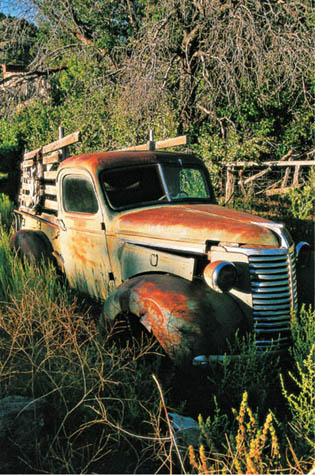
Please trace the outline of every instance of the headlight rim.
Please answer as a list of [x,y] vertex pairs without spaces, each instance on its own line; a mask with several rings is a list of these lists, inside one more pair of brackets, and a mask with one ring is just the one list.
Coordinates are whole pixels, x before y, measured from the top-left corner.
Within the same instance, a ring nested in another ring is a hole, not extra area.
[[[224,293],[228,292],[236,285],[237,281],[237,269],[234,263],[227,261],[220,260],[214,261],[209,263],[204,270],[204,279],[208,286],[217,292]],[[234,272],[234,276],[233,283],[225,288],[219,285],[219,281],[222,270],[227,267],[232,268]]]

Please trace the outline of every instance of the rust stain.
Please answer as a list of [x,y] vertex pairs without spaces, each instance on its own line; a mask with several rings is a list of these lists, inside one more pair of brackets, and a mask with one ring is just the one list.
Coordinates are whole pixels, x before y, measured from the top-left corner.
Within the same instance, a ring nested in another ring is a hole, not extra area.
[[253,221],[268,222],[267,220],[259,219],[250,215],[236,211],[226,209],[216,205],[207,204],[209,205],[185,205],[163,206],[129,212],[117,218],[117,227],[119,232],[126,234],[148,235],[165,239],[165,235],[174,240],[200,241],[204,242],[209,239],[217,241],[226,241],[251,244],[259,244],[277,246],[278,242],[276,237],[268,228],[254,224]]
[[176,332],[168,330],[170,329],[165,325],[166,318],[165,314],[165,310],[157,303],[151,298],[144,298],[142,302],[142,310],[144,311],[148,321],[151,327],[154,328],[154,332],[156,337],[161,343],[163,347],[166,351],[174,345],[179,343],[181,339],[180,335]]
[[69,242],[69,250],[74,261],[76,261],[80,262],[83,266],[87,266],[96,267],[97,263],[97,262],[87,258],[86,253],[84,253],[85,246],[89,246],[89,239],[81,237],[81,235],[78,239],[78,237],[73,236],[73,237]]
[[82,168],[90,171],[95,176],[99,174],[103,169],[123,167],[139,164],[151,164],[158,163],[164,159],[169,160],[173,158],[177,160],[179,156],[183,158],[183,160],[188,161],[191,163],[197,163],[203,167],[205,166],[202,161],[192,154],[181,154],[169,152],[133,151],[110,151],[108,152],[102,152],[82,154],[77,156],[70,157],[61,163],[59,167],[59,170],[66,168]]

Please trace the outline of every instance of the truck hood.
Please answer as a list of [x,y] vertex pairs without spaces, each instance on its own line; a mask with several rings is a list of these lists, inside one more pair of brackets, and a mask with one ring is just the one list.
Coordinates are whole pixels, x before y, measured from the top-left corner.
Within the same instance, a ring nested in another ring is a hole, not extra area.
[[265,219],[246,213],[210,204],[181,204],[179,205],[165,205],[147,209],[143,209],[125,213],[116,217],[114,227],[119,237],[126,241],[149,243],[157,245],[162,240],[165,248],[165,241],[176,243],[180,248],[185,247],[184,243],[204,248],[206,241],[220,241],[258,246],[256,245],[279,247],[279,243],[275,234],[264,225],[272,222]]

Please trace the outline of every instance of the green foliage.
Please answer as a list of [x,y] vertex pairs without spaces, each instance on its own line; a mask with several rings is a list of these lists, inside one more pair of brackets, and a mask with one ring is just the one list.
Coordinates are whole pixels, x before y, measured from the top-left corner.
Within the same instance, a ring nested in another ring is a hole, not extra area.
[[56,270],[51,266],[47,268],[36,267],[27,261],[23,262],[16,257],[15,253],[10,250],[9,241],[9,236],[1,226],[0,231],[0,302],[9,302],[13,300],[20,300],[26,291],[32,292],[37,291],[42,293],[42,308],[44,309],[48,301],[56,299],[58,295],[65,298],[65,289],[62,290],[56,274]]
[[[28,21],[23,18],[21,18],[6,16],[0,13],[0,63],[16,64],[25,66],[30,62],[34,54],[34,47],[38,31],[34,23]],[[7,41],[3,41],[4,37]]]
[[279,359],[275,356],[269,350],[263,353],[258,353],[256,347],[255,340],[251,335],[246,338],[237,338],[230,350],[232,358],[226,355],[223,361],[210,367],[210,372],[208,379],[212,385],[214,393],[221,407],[227,410],[231,407],[237,407],[245,389],[248,393],[251,405],[259,408],[264,411],[273,393],[276,389],[274,382],[279,369]]
[[226,440],[225,435],[228,431],[230,427],[230,421],[227,414],[222,414],[219,405],[215,396],[214,397],[214,405],[213,416],[208,416],[205,421],[203,416],[199,413],[198,422],[199,426],[201,430],[201,435],[200,440],[202,444],[207,446],[208,450],[212,452],[217,451],[220,447],[225,445]]
[[[274,473],[278,468],[280,464],[280,448],[278,439],[274,425],[273,416],[270,411],[267,415],[265,421],[260,427],[259,422],[248,404],[248,395],[244,391],[239,411],[233,411],[235,420],[237,424],[236,437],[226,435],[226,439],[228,443],[226,448],[227,454],[226,460],[229,460],[229,470],[233,473],[243,474],[262,473]],[[220,458],[214,458],[214,455],[217,451],[214,446],[213,433],[212,433],[210,421],[205,424],[200,420],[199,422],[205,444],[200,445],[197,458],[192,446],[189,447],[189,458],[190,464],[195,471],[194,473],[204,474],[205,473],[209,474],[226,473],[226,462]]]
[[293,315],[291,321],[293,344],[291,351],[295,361],[299,363],[303,367],[304,360],[306,360],[312,349],[313,342],[315,341],[315,311],[310,305],[307,309],[305,305],[303,305],[299,312]]
[[2,193],[0,193],[0,230],[1,228],[7,231],[9,230],[11,225],[12,219],[12,212],[14,208],[14,205],[10,200],[8,196]]
[[300,188],[293,189],[288,192],[288,197],[290,204],[290,211],[294,218],[304,220],[313,212],[315,200],[314,192],[314,188],[310,183]]
[[301,365],[297,360],[295,373],[290,371],[289,375],[296,386],[296,391],[290,394],[286,388],[282,376],[281,379],[282,391],[290,410],[292,418],[290,425],[291,429],[295,432],[295,436],[299,445],[305,448],[305,440],[309,446],[309,453],[314,455],[315,444],[315,440],[314,436],[315,432],[315,414],[314,410],[315,400],[315,345],[313,344],[306,358]]
[[0,149],[3,153],[9,150],[13,150],[19,148],[21,144],[21,140],[23,136],[23,131],[24,127],[21,127],[19,122],[18,117],[11,119],[2,118],[2,120],[0,115]]

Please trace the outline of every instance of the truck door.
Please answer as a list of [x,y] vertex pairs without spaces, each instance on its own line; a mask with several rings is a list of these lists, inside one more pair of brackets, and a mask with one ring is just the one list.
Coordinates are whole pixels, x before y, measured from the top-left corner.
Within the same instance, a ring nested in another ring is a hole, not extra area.
[[108,292],[110,270],[103,217],[102,211],[92,179],[88,175],[68,172],[59,178],[59,207],[58,216],[60,249],[66,275],[71,286],[93,297],[106,299]]

